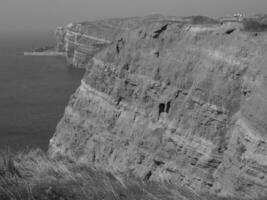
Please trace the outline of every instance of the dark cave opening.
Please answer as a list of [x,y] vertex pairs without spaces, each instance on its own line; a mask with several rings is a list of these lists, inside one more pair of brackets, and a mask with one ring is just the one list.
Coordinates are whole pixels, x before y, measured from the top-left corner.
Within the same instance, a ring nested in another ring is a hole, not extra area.
[[160,103],[159,106],[159,117],[161,113],[165,112],[165,104],[164,103]]
[[232,33],[237,29],[233,28],[228,30],[224,33],[227,34],[228,34],[228,35]]

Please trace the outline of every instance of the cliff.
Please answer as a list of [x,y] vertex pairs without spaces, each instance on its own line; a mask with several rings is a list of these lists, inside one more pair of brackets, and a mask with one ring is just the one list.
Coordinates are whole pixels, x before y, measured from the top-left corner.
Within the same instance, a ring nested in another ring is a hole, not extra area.
[[59,42],[58,49],[67,51],[68,57],[74,65],[86,67],[86,73],[77,91],[73,94],[54,135],[50,142],[49,152],[52,157],[65,156],[78,163],[86,163],[114,173],[130,173],[147,181],[155,181],[188,188],[195,194],[211,193],[220,196],[230,196],[245,199],[255,199],[266,194],[267,190],[267,99],[267,42],[266,25],[249,19],[239,22],[220,23],[215,20],[203,17],[191,17],[180,19],[154,16],[146,18],[137,18],[122,20],[111,20],[70,25],[59,35],[64,35],[64,42]]
[[128,30],[135,28],[139,26],[143,23],[148,23],[157,20],[162,20],[166,18],[159,15],[149,15],[145,19],[140,17],[120,19],[115,19],[101,20],[90,22],[73,23],[69,24],[65,27],[58,27],[55,32],[56,36],[57,44],[56,49],[58,52],[62,52],[66,53],[67,61],[75,67],[79,67],[84,68],[92,58],[96,54],[111,44],[117,35]]

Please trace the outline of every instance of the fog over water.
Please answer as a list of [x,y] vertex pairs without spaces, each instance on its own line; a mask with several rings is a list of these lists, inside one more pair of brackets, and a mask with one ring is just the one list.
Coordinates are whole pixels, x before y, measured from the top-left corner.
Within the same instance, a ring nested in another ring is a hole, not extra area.
[[119,17],[145,15],[153,13],[161,13],[167,15],[185,16],[190,15],[198,15],[219,16],[231,14],[238,12],[242,12],[250,14],[267,12],[267,0],[133,0],[135,1],[127,0],[0,0],[0,32],[22,31],[26,32],[29,31],[52,30],[59,25],[74,22],[88,20],[93,20],[102,18]]

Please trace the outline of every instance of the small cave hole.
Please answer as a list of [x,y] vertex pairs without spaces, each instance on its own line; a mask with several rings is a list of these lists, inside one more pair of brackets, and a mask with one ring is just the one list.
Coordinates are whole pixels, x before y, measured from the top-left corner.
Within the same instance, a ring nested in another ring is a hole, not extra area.
[[123,64],[123,69],[127,71],[129,70],[129,64],[127,62],[124,66]]
[[144,180],[145,181],[149,181],[149,179],[150,179],[152,175],[152,171],[150,171],[145,175]]
[[206,182],[204,184],[209,187],[212,187],[214,185],[212,183]]
[[246,96],[250,93],[248,91],[243,91],[243,96]]
[[153,54],[155,54],[157,58],[158,58],[160,54],[159,51],[157,51]]
[[143,31],[141,30],[138,31],[138,36],[140,37],[142,35]]
[[252,34],[254,35],[252,36],[256,37],[260,34],[256,32]]
[[160,166],[165,164],[165,162],[158,160],[154,160],[154,162],[156,166]]
[[251,92],[251,90],[247,88],[244,88],[241,92],[244,97],[250,96]]
[[237,29],[233,28],[228,30],[224,33],[227,34],[228,34],[228,35],[232,33]]
[[120,53],[120,49],[118,43],[116,46],[116,51],[118,55]]
[[160,103],[159,106],[159,117],[161,113],[165,112],[165,104],[164,103]]

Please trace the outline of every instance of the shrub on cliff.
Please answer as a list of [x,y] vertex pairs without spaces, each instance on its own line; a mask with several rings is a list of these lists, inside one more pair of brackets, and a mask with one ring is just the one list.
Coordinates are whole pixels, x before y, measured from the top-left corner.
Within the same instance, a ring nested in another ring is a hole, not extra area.
[[219,24],[219,21],[215,20],[215,19],[204,16],[191,16],[189,17],[185,17],[182,19],[189,20],[190,22],[190,24]]
[[243,31],[252,32],[263,32],[267,31],[267,24],[255,18],[247,18],[242,21],[243,25],[244,26]]

